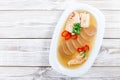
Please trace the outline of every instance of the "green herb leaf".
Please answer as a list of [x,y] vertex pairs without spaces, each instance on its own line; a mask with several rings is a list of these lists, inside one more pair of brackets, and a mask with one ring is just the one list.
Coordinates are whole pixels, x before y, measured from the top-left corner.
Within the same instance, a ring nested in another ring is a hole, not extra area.
[[87,52],[90,50],[86,49],[85,53],[89,53]]
[[81,26],[80,23],[74,23],[74,27],[77,26],[75,27],[80,27]]
[[86,58],[86,54],[83,52],[82,51],[83,58]]
[[80,23],[74,23],[74,25],[72,33],[79,34],[80,34],[81,28],[81,27]]
[[87,54],[89,50],[88,49],[84,52],[82,52],[83,58],[86,58],[86,54]]

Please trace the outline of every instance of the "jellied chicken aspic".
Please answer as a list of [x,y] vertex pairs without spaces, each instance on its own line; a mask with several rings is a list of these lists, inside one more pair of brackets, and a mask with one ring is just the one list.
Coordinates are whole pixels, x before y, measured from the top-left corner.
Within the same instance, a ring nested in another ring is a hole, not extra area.
[[94,43],[94,39],[96,32],[96,22],[94,17],[89,12],[83,11],[74,11],[69,15],[64,27],[63,28],[59,42],[58,48],[58,52],[60,63],[69,68],[71,68],[82,64],[87,60],[92,47],[93,41]]

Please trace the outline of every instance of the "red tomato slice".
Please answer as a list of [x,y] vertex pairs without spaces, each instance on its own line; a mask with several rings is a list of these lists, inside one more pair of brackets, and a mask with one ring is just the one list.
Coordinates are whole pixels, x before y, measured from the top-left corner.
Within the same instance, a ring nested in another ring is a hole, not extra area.
[[78,35],[76,34],[74,35],[72,35],[72,39],[75,40],[77,39]]
[[79,52],[83,52],[83,48],[78,48],[77,51]]
[[65,30],[62,32],[62,36],[65,37],[69,34],[69,32]]
[[66,40],[70,39],[71,35],[69,32],[68,34],[65,38],[65,40]]
[[90,49],[88,45],[85,45],[85,48],[89,50]]
[[85,46],[84,48],[83,46],[83,51],[86,52]]
[[87,49],[88,51],[90,49],[88,45],[85,45],[83,49],[84,51],[85,53]]

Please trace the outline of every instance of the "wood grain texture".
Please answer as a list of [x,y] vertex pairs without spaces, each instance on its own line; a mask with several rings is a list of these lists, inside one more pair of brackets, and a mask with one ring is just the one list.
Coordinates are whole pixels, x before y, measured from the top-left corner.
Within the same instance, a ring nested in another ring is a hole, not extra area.
[[[54,10],[52,11],[0,11],[0,18],[1,16],[0,21],[0,26],[3,27],[14,27],[29,26],[37,26],[41,24],[53,24],[53,25],[57,23],[59,19],[63,12],[63,10],[58,11],[54,11]],[[119,24],[120,20],[119,19],[120,15],[120,11],[116,11],[115,9],[115,11],[109,10],[102,10],[103,14],[105,15],[106,23],[106,25],[107,23],[106,28],[112,28],[116,27],[114,28],[119,28],[118,26],[120,23]]]
[[106,20],[106,24],[104,38],[102,45],[102,46],[92,68],[84,75],[80,77],[76,77],[76,78],[66,76],[56,72],[50,66],[48,60],[49,51],[51,40],[55,26],[57,23],[61,15],[65,9],[67,5],[65,4],[65,0],[12,0],[0,0],[0,80],[120,80],[120,25],[120,1],[118,0],[76,0],[82,3],[84,3],[89,4],[99,9],[104,13]]
[[64,77],[61,78],[57,77],[52,78],[54,77],[51,78],[50,76],[50,78],[40,77],[35,78],[37,77],[27,76],[28,77],[24,76],[26,77],[0,77],[1,80],[119,80],[120,78],[119,77],[113,78],[106,78],[102,77],[98,78],[100,77],[96,78],[74,78],[66,77],[68,78]]
[[[49,51],[51,39],[0,39],[0,57],[1,55],[0,60],[0,66],[50,66],[48,61]],[[120,39],[104,39],[102,45],[102,47],[99,53],[97,60],[95,62],[94,66],[120,66],[120,53],[119,55],[120,51],[119,49],[120,47]],[[111,45],[111,46],[109,45],[110,43]]]
[[13,78],[12,80],[19,78],[22,79],[23,77],[23,80],[25,79],[30,80],[50,80],[50,79],[54,80],[58,79],[59,80],[78,80],[80,79],[85,80],[89,80],[87,79],[92,80],[117,80],[117,79],[119,80],[120,78],[119,76],[120,72],[120,67],[113,67],[115,68],[109,67],[92,67],[86,74],[79,77],[70,77],[63,75],[59,73],[58,73],[51,68],[50,67],[48,68],[32,67],[31,68],[27,67],[20,67],[22,68],[18,67],[0,67],[0,79],[3,78],[4,80],[5,76],[7,78]]
[[[55,25],[43,25],[37,24],[39,25],[35,25],[31,26],[33,25],[27,26],[28,25],[24,26],[26,25],[22,26],[20,25],[13,27],[15,26],[11,27],[9,26],[5,27],[1,27],[0,30],[1,30],[0,33],[0,38],[5,38],[3,39],[8,38],[52,38],[53,33],[55,28]],[[120,38],[120,28],[106,28],[105,31],[104,38]]]
[[[28,1],[24,0],[11,0],[13,1],[9,0],[1,0],[0,3],[0,10],[61,10],[62,8],[62,11],[65,7],[64,4],[65,0],[43,0],[45,1],[41,0],[32,0]],[[120,5],[119,0],[109,0],[111,1],[107,0],[96,0],[98,1],[94,0],[89,0],[91,1],[87,0],[78,0],[79,2],[91,5],[96,7],[100,9],[113,10],[120,10]]]
[[[24,77],[0,77],[0,80],[34,80],[33,77],[29,76],[30,77],[26,76]],[[40,78],[40,80],[41,80],[41,79]],[[46,78],[46,80],[47,80],[47,79]]]
[[[57,22],[60,17],[59,17],[63,11],[0,11],[0,38],[52,38],[52,35],[54,31],[55,27],[55,26]],[[104,38],[120,38],[120,26],[119,28],[120,21],[119,19],[120,15],[120,11],[103,11],[105,15],[106,19],[105,35]],[[112,36],[111,34],[112,32]]]

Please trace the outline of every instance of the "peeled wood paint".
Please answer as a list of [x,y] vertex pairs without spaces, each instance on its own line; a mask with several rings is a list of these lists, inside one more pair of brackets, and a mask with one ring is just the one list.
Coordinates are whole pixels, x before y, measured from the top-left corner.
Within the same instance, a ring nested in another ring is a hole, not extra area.
[[[82,47],[86,45],[86,44],[89,45],[90,49],[90,50],[86,55],[86,59],[87,59],[91,51],[92,47],[92,46],[94,43],[95,35],[94,35],[96,31],[96,28],[97,24],[95,19],[93,15],[90,13],[86,11],[83,11],[77,10],[77,12],[82,13],[80,12],[85,12],[90,14],[90,24],[88,28],[82,28],[81,31],[80,36],[79,34],[77,40],[71,40],[73,39],[65,40],[64,39],[61,35],[61,33],[60,34],[59,40],[58,43],[58,51],[57,49],[58,53],[57,51],[58,55],[58,59],[61,65],[62,64],[64,67],[73,69],[78,67],[82,65],[85,61],[80,64],[68,65],[68,61],[70,61],[70,60],[75,58],[77,55],[78,54],[80,54],[77,52],[77,48],[79,47]],[[65,30],[66,22],[67,22],[66,20],[65,24],[62,29],[61,32],[63,31]],[[69,19],[68,17],[67,21]],[[93,32],[94,34],[91,33]]]

